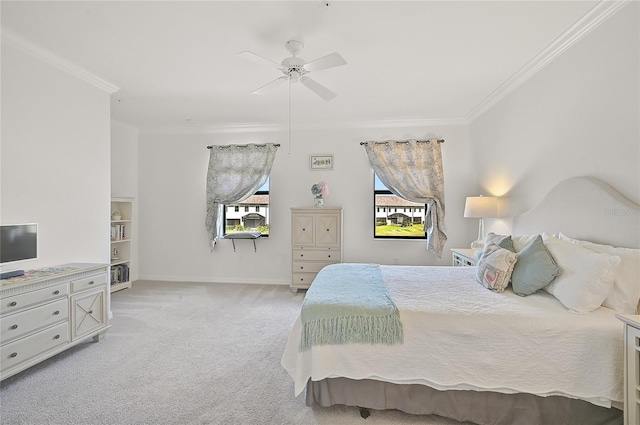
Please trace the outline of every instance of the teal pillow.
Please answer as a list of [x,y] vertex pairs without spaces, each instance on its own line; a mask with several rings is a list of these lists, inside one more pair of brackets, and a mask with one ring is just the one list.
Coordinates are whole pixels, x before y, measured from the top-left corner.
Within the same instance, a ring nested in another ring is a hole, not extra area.
[[503,238],[497,242],[497,245],[504,249],[506,249],[510,251],[515,253],[516,251],[514,247],[511,235],[510,235]]
[[[510,251],[515,253],[516,251],[514,247],[511,235],[504,236],[500,235],[496,235],[492,233],[489,233],[486,238],[485,243],[485,247],[491,243],[495,244],[501,248],[506,249]],[[476,255],[478,263],[482,257],[483,251],[479,251]]]
[[514,293],[523,296],[531,295],[549,284],[561,273],[561,269],[556,262],[543,243],[542,237],[539,234],[534,240],[524,247],[521,251],[517,253],[517,262],[515,266],[511,277],[511,281]]

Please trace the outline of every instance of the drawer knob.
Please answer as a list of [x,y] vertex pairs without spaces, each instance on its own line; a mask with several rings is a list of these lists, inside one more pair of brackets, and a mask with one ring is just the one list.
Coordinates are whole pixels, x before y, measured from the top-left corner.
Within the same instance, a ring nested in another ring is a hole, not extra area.
[[52,314],[55,315],[59,315],[60,311],[56,311]]
[[305,268],[302,266],[299,268],[302,270]]
[[56,335],[55,334],[54,339],[59,339],[60,337],[59,333],[58,335]]
[[93,279],[92,281],[90,281],[89,280],[88,285],[93,285],[94,283]]
[[328,255],[328,258],[331,258],[331,255]]
[[17,305],[17,302],[14,301],[10,303],[9,306],[13,307]]
[[18,354],[17,352],[14,352],[10,354],[10,356],[11,358],[15,358]]
[[61,291],[57,290],[52,293],[55,295],[57,295],[61,293],[59,292]]
[[300,257],[303,257],[304,255],[305,254],[300,254]]
[[18,325],[16,324],[13,325],[9,328],[14,330],[18,328]]
[[327,228],[326,231],[329,232],[331,230]]
[[93,314],[93,310],[89,310],[88,313],[89,315]]
[[304,281],[304,278],[300,278],[300,281]]
[[301,229],[304,231],[306,231],[306,228]]

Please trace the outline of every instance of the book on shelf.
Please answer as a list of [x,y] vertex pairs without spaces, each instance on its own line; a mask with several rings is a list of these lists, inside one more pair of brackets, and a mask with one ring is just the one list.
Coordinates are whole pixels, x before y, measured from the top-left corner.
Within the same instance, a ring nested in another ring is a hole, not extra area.
[[119,265],[111,266],[111,276],[110,280],[112,285],[115,284],[129,281],[129,266],[126,264],[121,264]]
[[126,226],[121,224],[122,225],[115,225],[111,226],[111,240],[113,241],[122,240],[126,239],[126,234],[125,232]]

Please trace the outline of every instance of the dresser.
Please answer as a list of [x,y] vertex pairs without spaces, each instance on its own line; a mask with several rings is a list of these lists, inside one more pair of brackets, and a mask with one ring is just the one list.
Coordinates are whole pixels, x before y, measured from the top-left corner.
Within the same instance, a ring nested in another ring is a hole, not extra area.
[[318,272],[324,267],[328,265],[342,262],[342,222],[343,212],[342,208],[291,208],[292,236],[292,277],[291,288],[292,292],[296,292],[300,289],[308,289]]
[[625,376],[624,383],[625,387],[624,398],[624,425],[640,425],[640,315],[616,315],[624,324],[624,358]]
[[25,275],[0,281],[0,379],[4,379],[32,366],[91,337],[97,342],[108,328],[109,290],[109,264],[94,264],[76,263],[25,272]]

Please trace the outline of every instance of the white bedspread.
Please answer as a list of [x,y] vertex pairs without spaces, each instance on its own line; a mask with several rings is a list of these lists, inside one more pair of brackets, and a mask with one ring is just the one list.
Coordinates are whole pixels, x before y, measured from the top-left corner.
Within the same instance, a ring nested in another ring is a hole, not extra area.
[[559,395],[586,400],[601,406],[619,405],[623,398],[623,326],[612,310],[602,307],[591,313],[578,315],[571,313],[552,296],[543,291],[527,297],[519,297],[509,289],[502,293],[495,293],[481,286],[473,278],[475,268],[463,267],[381,266],[382,275],[399,310],[404,330],[404,343],[390,346],[356,344],[317,346],[303,352],[298,351],[301,326],[299,317],[295,322],[281,361],[282,365],[295,382],[295,394],[300,395],[310,377],[314,381],[335,377],[358,379],[374,379],[401,384],[424,384],[436,389],[488,390],[505,393],[523,392],[542,396]]

